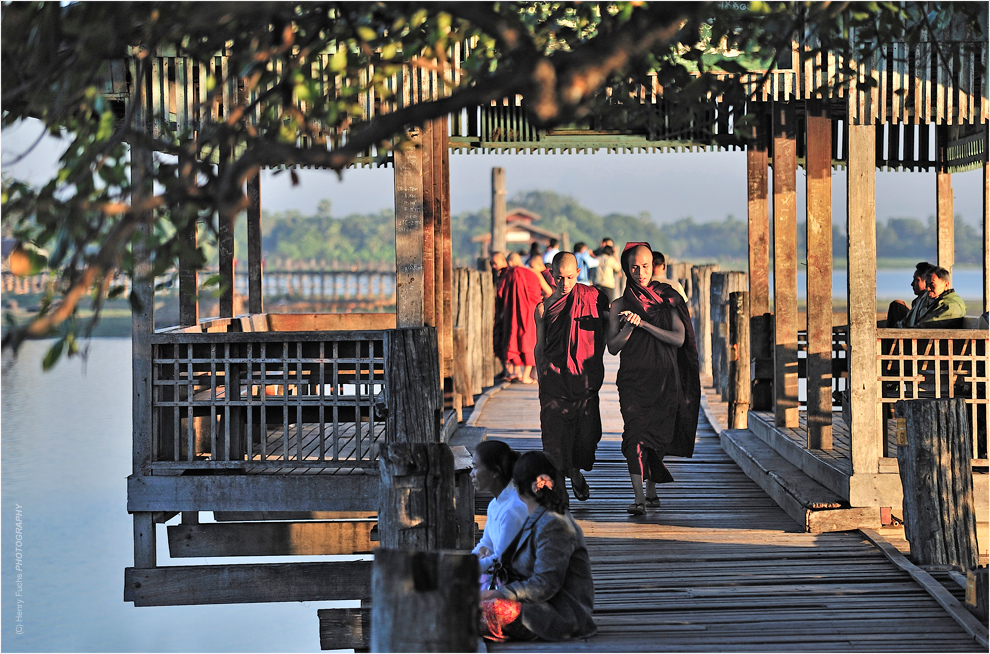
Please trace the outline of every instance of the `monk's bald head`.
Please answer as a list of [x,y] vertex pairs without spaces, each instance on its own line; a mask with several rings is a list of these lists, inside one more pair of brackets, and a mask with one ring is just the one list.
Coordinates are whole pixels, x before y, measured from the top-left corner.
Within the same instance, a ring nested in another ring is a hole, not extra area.
[[565,274],[572,272],[577,272],[577,261],[575,256],[570,252],[563,251],[557,253],[552,260],[552,272],[555,276],[562,272]]
[[511,252],[507,257],[507,262],[510,267],[521,266],[522,262],[521,256],[516,252]]
[[496,271],[500,271],[507,267],[507,262],[504,253],[497,251],[492,254],[491,259],[491,264],[492,268]]

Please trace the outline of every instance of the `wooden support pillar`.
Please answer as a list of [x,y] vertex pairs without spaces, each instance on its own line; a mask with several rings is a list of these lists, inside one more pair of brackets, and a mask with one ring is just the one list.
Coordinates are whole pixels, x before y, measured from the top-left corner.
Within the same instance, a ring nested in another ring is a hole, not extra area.
[[876,282],[875,145],[875,125],[849,125],[848,151],[847,216],[848,251],[847,258],[849,337],[849,389],[852,474],[877,474],[883,433],[880,429],[876,356],[877,318]]
[[730,316],[728,307],[731,293],[747,290],[747,274],[739,271],[712,272],[710,279],[710,297],[713,388],[718,390],[723,401],[728,401],[729,371],[729,362],[732,357],[728,336]]
[[751,391],[750,358],[750,318],[749,293],[742,291],[730,293],[728,306],[729,322],[728,341],[729,339],[728,358],[728,420],[730,429],[746,429],[748,425],[748,413],[750,406]]
[[440,383],[436,328],[431,327],[390,330],[386,332],[385,343],[386,359],[389,363],[385,376],[387,401],[386,438],[388,442],[439,442],[442,399]]
[[698,343],[700,370],[701,375],[712,375],[711,300],[710,293],[711,275],[719,269],[718,264],[691,266],[693,292],[691,296],[691,312]]
[[813,449],[832,450],[832,249],[831,120],[825,107],[817,103],[813,108],[809,102],[807,113],[806,165],[807,263],[806,287],[807,307],[807,404],[808,448]]
[[396,321],[399,328],[424,326],[424,270],[423,231],[424,217],[422,183],[422,131],[414,127],[407,130],[407,142],[395,145],[394,154],[395,224],[396,248]]
[[493,167],[492,172],[492,204],[491,209],[492,225],[491,229],[492,237],[489,255],[495,252],[506,252],[506,205],[505,172],[503,167]]
[[[236,215],[226,207],[226,203],[221,201],[218,213],[218,255],[219,275],[221,282],[221,294],[219,298],[219,317],[230,317],[234,315],[234,228]],[[218,176],[222,178],[231,159],[232,151],[229,147],[221,147],[220,152],[220,162]]]
[[774,226],[774,363],[775,422],[778,427],[798,428],[797,312],[796,207],[796,115],[793,107],[779,102],[773,106],[773,204]]
[[904,438],[899,438],[897,454],[904,495],[903,505],[906,539],[910,542],[912,558],[920,565],[954,565],[966,569],[975,568],[978,562],[978,550],[971,460],[973,451],[965,402],[962,398],[901,401],[895,405],[899,423],[898,432],[903,431]]
[[248,313],[253,314],[260,314],[264,312],[263,299],[263,287],[262,232],[261,190],[261,178],[260,171],[247,180],[247,194],[249,202],[247,211],[248,283]]
[[954,231],[953,194],[951,180],[951,174],[944,169],[945,151],[948,139],[948,126],[936,126],[936,150],[937,154],[936,177],[936,220],[937,242],[937,265],[948,270],[951,274],[954,264]]
[[[982,215],[983,241],[982,248],[983,270],[983,312],[990,310],[990,158],[984,161],[983,168],[983,210]],[[986,155],[990,157],[990,153]]]
[[769,155],[765,120],[761,120],[756,129],[756,141],[747,147],[749,266],[750,309],[753,316],[761,316],[769,311],[769,200],[768,177]]
[[[146,250],[146,238],[138,238],[135,247],[135,269],[130,292],[140,300],[132,311],[132,474],[136,476],[150,474],[150,467],[154,454],[154,424],[152,406],[153,349],[151,338],[154,331],[154,277],[150,258]],[[156,566],[156,537],[154,515],[149,512],[135,512],[133,516],[134,568],[152,568]],[[131,158],[132,206],[138,206],[153,196],[153,159],[150,150],[131,144]],[[145,84],[139,82],[134,100],[134,124],[137,130],[147,130],[146,99],[144,95]],[[137,231],[141,236],[151,238],[153,217],[150,210],[134,211],[138,222]],[[140,67],[135,62],[131,73],[136,76]]]
[[[179,286],[179,324],[183,326],[197,325],[199,318],[198,293],[198,271],[186,257],[179,260],[178,264]],[[193,220],[181,236],[186,252],[193,252],[197,245],[197,232],[198,222]]]
[[423,227],[422,231],[423,247],[423,279],[424,325],[438,327],[436,304],[437,293],[436,276],[436,247],[435,242],[440,221],[438,203],[435,197],[434,172],[434,160],[436,156],[436,145],[434,136],[434,121],[427,121],[422,128],[422,187]]
[[478,628],[480,613],[477,557],[469,552],[423,552],[383,549],[376,550],[372,576],[372,592],[374,599],[371,617],[371,652],[470,652],[478,649]]
[[450,447],[445,443],[393,442],[384,445],[378,458],[381,476],[378,517],[380,544],[382,548],[416,550],[456,549],[458,529],[454,495],[454,457]]
[[438,312],[441,317],[438,330],[439,348],[441,355],[441,377],[445,378],[453,376],[453,338],[452,281],[453,276],[450,201],[449,121],[448,116],[437,120],[439,139],[439,156],[436,160],[439,170],[434,176],[439,182],[439,190],[436,195],[440,200],[440,228],[437,240],[438,284],[441,290],[439,299]]

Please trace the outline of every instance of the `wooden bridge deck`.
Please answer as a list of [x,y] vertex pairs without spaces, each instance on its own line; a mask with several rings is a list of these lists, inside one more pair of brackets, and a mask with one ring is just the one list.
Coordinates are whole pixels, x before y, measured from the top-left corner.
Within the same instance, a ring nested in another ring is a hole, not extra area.
[[[604,433],[594,471],[587,475],[593,495],[585,504],[572,500],[572,511],[585,532],[593,565],[599,634],[585,641],[488,644],[489,651],[677,651],[986,651],[918,584],[860,532],[805,534],[722,450],[715,430],[700,416],[696,453],[693,459],[672,459],[668,465],[676,481],[659,488],[662,506],[639,518],[624,512],[633,495],[619,448],[622,424],[614,382],[617,360],[607,356],[606,384],[601,395]],[[487,428],[487,438],[504,440],[520,451],[540,448],[539,405],[536,385],[512,384],[489,397],[472,423]],[[490,498],[478,497],[479,513]]]

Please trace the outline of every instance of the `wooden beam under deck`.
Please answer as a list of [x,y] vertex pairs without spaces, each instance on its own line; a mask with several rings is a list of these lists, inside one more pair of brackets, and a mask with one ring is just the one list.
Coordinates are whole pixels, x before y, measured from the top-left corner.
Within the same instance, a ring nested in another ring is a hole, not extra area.
[[163,606],[268,602],[337,601],[370,598],[372,561],[348,561],[344,562],[317,562],[277,564],[243,564],[212,566],[171,566],[155,568],[125,568],[124,601],[133,602],[135,606]]
[[128,512],[179,511],[366,511],[378,505],[379,474],[368,474],[244,475],[128,476]]
[[170,555],[175,557],[277,556],[290,555],[347,555],[370,553],[378,544],[371,540],[371,533],[378,520],[367,520],[316,521],[312,522],[266,522],[190,524],[169,525],[167,529]]

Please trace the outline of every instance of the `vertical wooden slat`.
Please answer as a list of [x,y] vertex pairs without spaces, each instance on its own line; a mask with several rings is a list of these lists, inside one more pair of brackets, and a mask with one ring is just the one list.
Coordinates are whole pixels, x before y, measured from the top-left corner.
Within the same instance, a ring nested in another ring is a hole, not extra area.
[[[189,257],[179,258],[178,266],[179,272],[179,324],[183,326],[189,326],[197,324],[199,319],[198,292],[198,271],[189,262]],[[186,251],[191,252],[197,247],[197,221],[193,220],[182,236]]]
[[[849,142],[847,200],[848,265],[849,361],[850,424],[851,454],[853,474],[877,474],[882,432],[879,428],[879,413],[876,360],[876,290],[875,129],[874,125],[850,125]],[[850,497],[851,506],[859,506],[853,502],[854,498]]]
[[[218,212],[218,256],[219,274],[222,290],[219,299],[219,317],[233,317],[234,299],[234,226],[235,214],[226,207],[226,202],[221,202]],[[229,146],[221,146],[220,151],[220,161],[218,169],[218,176],[222,179],[231,161],[232,151]]]
[[769,228],[768,167],[769,163],[768,148],[768,135],[766,131],[766,120],[762,119],[758,123],[755,142],[747,147],[748,222],[749,248],[749,279],[751,315],[760,315],[769,312]]
[[774,360],[775,417],[777,426],[794,428],[798,426],[797,314],[796,206],[796,116],[792,106],[778,104],[773,107],[774,156],[773,161],[774,269],[774,327],[775,337]]
[[397,327],[423,327],[424,322],[423,211],[422,140],[423,136],[419,128],[411,128],[407,130],[408,141],[394,149],[394,185],[396,252],[396,311]]
[[262,235],[261,188],[261,179],[260,171],[247,180],[247,193],[249,202],[247,211],[248,265],[248,311],[252,314],[258,314],[263,313],[263,287]]
[[936,126],[936,221],[937,243],[937,265],[951,272],[954,264],[954,231],[953,198],[951,175],[946,169],[946,165],[948,141],[948,128],[944,126]]
[[832,449],[832,376],[831,372],[832,330],[832,260],[831,169],[831,121],[825,106],[816,102],[813,108],[809,103],[807,119],[806,191],[807,297],[807,401],[808,447],[814,449]]

